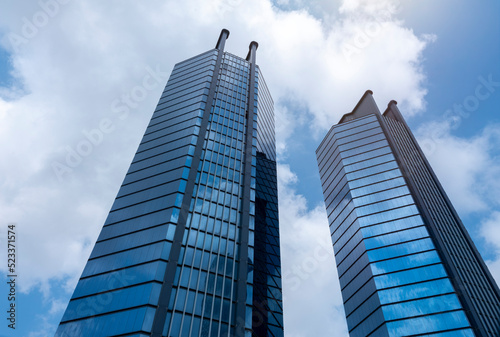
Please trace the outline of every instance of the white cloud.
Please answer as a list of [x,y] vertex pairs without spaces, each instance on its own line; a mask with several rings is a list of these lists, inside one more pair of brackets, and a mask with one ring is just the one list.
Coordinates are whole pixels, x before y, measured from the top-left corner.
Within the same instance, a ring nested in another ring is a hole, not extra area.
[[57,326],[52,322],[50,322],[50,315],[38,315],[37,314],[36,319],[42,322],[37,328],[35,331],[31,331],[28,335],[28,337],[45,337],[53,335]]
[[401,1],[397,0],[385,0],[381,1],[361,0],[343,0],[339,10],[342,13],[346,13],[360,15],[375,15],[383,11],[388,10],[394,12]]
[[471,138],[462,138],[454,135],[450,123],[446,122],[429,123],[421,126],[416,133],[423,150],[457,210],[463,216],[474,212],[487,211],[491,209],[500,207],[498,196],[500,192],[500,183],[497,178],[500,173],[500,160],[498,156],[498,149],[500,145],[500,125],[494,125],[488,126],[479,134]]
[[423,100],[426,91],[422,86],[424,75],[420,67],[421,54],[430,39],[417,37],[412,31],[404,27],[402,22],[394,18],[394,13],[389,6],[382,15],[354,16],[349,10],[327,29],[314,17],[301,11],[276,13],[262,10],[262,14],[255,19],[256,25],[266,27],[265,34],[261,35],[258,30],[256,35],[261,47],[258,57],[273,95],[278,98],[292,94],[295,99],[305,101],[314,117],[312,122],[322,134],[330,125],[337,122],[343,114],[349,112],[366,89],[372,89],[376,94],[377,98],[385,102],[396,99],[408,114],[412,114],[424,108],[425,104]]
[[500,211],[495,211],[486,219],[485,219],[481,225],[481,235],[490,246],[493,247],[494,254],[494,258],[486,261],[491,273],[498,283],[500,282]]
[[285,317],[285,332],[287,336],[295,337],[306,336],[325,336],[329,335],[342,336],[348,336],[338,278],[325,208],[323,204],[317,205],[314,209],[309,209],[305,198],[296,192],[294,185],[296,177],[286,164],[278,164],[279,188],[280,225],[280,238],[282,254],[282,272],[284,305],[286,312]]
[[498,150],[500,146],[500,125],[489,125],[476,135],[470,138],[463,138],[455,135],[452,127],[457,125],[455,120],[449,120],[442,122],[436,122],[423,125],[416,132],[418,140],[430,163],[458,213],[464,218],[473,219],[464,223],[471,236],[478,237],[474,240],[483,239],[488,244],[480,249],[482,253],[490,257],[486,262],[494,278],[500,283],[500,201],[498,197],[500,193],[500,158]]

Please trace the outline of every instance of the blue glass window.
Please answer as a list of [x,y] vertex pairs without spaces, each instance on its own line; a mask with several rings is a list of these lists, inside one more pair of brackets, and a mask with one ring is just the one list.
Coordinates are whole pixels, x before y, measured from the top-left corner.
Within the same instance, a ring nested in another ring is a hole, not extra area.
[[405,186],[399,187],[383,191],[368,195],[354,199],[354,203],[357,207],[373,203],[398,197],[409,194],[409,189]]
[[395,257],[404,255],[413,254],[418,252],[431,250],[435,248],[430,238],[422,239],[389,246],[381,248],[368,251],[368,256],[371,262]]
[[441,262],[441,261],[436,251],[422,252],[424,253],[415,254],[374,263],[371,264],[372,271],[374,275],[383,274],[415,267]]
[[451,312],[427,316],[396,321],[387,323],[387,327],[389,331],[389,336],[404,336],[422,333],[436,332],[442,330],[455,329],[469,327],[468,321],[463,311],[454,311],[456,312]]
[[384,315],[387,320],[391,320],[423,315],[453,310],[456,309],[461,309],[460,302],[455,294],[450,294],[433,297],[406,302],[388,305],[382,307]]
[[399,218],[401,218],[419,214],[418,210],[415,205],[407,206],[371,215],[358,218],[359,225],[362,227],[384,222],[390,221]]
[[366,249],[372,249],[384,246],[401,243],[412,240],[415,240],[421,238],[428,237],[429,235],[425,226],[421,226],[415,227],[409,229],[391,233],[384,235],[377,236],[365,239],[364,241]]
[[439,264],[403,271],[374,277],[377,288],[380,289],[424,281],[433,279],[442,278],[447,276],[446,272],[444,268],[441,264]]
[[441,279],[404,286],[382,290],[378,292],[381,304],[385,304],[403,301],[432,296],[441,294],[450,293],[454,291],[453,287],[449,279],[445,278],[446,279]]

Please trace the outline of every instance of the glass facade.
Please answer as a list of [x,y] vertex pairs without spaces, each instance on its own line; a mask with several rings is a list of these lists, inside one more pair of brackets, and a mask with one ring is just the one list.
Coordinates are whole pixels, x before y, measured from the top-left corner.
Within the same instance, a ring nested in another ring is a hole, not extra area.
[[174,68],[147,129],[57,331],[56,336],[283,336],[283,328],[279,242],[273,104],[261,72],[255,64],[256,42],[250,45],[249,55],[244,59],[222,51],[229,32],[224,29],[214,49],[177,64]]
[[[451,211],[452,205],[440,195],[440,205],[434,200],[422,205],[421,195],[434,192],[431,198],[438,194],[436,186],[432,191],[426,185],[438,184],[437,179],[429,174],[418,177],[427,182],[417,186],[412,178],[416,173],[408,169],[412,165],[404,155],[420,157],[418,168],[423,171],[424,154],[417,154],[414,138],[411,143],[415,148],[413,152],[401,146],[402,142],[410,140],[409,136],[402,140],[402,127],[388,127],[394,116],[388,112],[381,116],[369,91],[351,114],[345,115],[339,124],[333,126],[317,150],[318,165],[322,184],[350,337],[365,336],[499,336],[498,310],[500,310],[498,288],[492,279],[488,279],[489,272],[476,263],[460,271],[463,275],[482,283],[485,289],[480,289],[484,297],[465,298],[468,294],[462,290],[455,270],[460,259],[464,256],[471,261],[482,259],[474,249],[466,245],[467,237],[465,229],[436,234],[436,228],[427,208],[438,207],[448,210],[448,214],[439,214],[448,222],[457,221]],[[454,261],[443,250],[454,251]],[[452,239],[464,243],[458,250]],[[489,326],[480,324],[491,318]],[[489,304],[488,310],[481,313],[478,308],[487,308]],[[416,187],[420,188],[420,193],[415,193]],[[470,262],[462,261],[460,267]],[[401,137],[396,143],[394,137]],[[426,173],[431,169],[426,165]],[[470,302],[476,302],[471,308]],[[485,319],[485,313],[491,316]],[[478,322],[477,316],[483,317]]]

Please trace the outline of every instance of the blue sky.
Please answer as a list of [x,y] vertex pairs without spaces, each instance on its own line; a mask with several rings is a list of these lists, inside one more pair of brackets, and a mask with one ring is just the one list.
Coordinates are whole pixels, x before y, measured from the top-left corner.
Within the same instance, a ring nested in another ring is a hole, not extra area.
[[[500,22],[500,4],[493,0],[477,2],[457,1],[340,0],[334,1],[269,0],[165,1],[49,1],[5,2],[0,22],[0,140],[1,144],[0,185],[1,243],[5,240],[7,222],[18,224],[19,292],[18,328],[14,333],[0,324],[0,336],[52,336],[57,326],[174,63],[212,48],[222,27],[232,31],[225,48],[230,52],[245,57],[250,40],[259,41],[257,59],[275,102],[279,159],[280,207],[292,211],[280,214],[286,336],[347,336],[346,327],[314,152],[328,128],[353,108],[366,89],[371,89],[381,110],[394,98],[414,131],[442,183],[496,279],[500,281],[500,115]],[[76,150],[88,131],[97,129],[103,120],[111,120],[114,129],[65,173],[54,171],[54,163],[66,165],[69,151]],[[159,83],[122,118],[112,111],[112,102],[135,89],[150,70],[158,73]],[[453,113],[455,104],[469,106],[468,114]],[[491,91],[484,91],[484,83],[492,80]],[[476,92],[481,84],[480,93],[489,97],[478,100]],[[5,264],[0,262],[0,272],[5,276]],[[0,294],[7,291],[2,281]],[[8,302],[1,300],[0,311]],[[2,249],[0,260],[7,260]],[[25,27],[33,23],[35,31]]]

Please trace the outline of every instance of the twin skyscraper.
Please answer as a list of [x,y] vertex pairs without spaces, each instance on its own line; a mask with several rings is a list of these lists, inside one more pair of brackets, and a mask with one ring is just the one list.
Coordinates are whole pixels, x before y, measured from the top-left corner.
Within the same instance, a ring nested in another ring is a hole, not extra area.
[[351,337],[373,336],[486,337],[500,336],[500,292],[471,239],[398,109],[395,101],[390,102],[384,113],[380,113],[373,99],[371,91],[367,91],[352,112],[343,116],[338,125],[333,126],[316,151],[346,316]]
[[[273,101],[256,61],[257,42],[251,42],[245,59],[223,51],[230,31],[222,30],[215,48],[177,64],[174,68],[59,326],[55,336],[201,337],[210,336],[284,336]],[[497,286],[393,102],[382,116],[368,91],[355,109],[332,128],[317,150],[318,160],[350,336],[500,336],[500,295]]]

